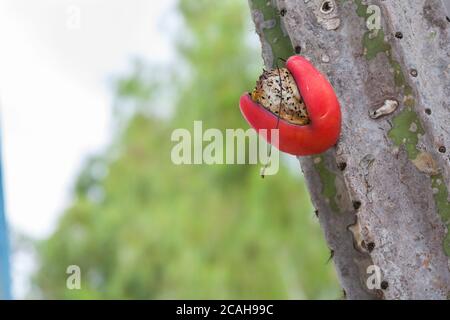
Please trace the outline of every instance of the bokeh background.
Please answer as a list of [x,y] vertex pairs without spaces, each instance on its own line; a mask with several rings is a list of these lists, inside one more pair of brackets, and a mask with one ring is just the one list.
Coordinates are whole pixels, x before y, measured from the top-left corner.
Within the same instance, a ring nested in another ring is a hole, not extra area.
[[[204,129],[248,128],[238,109],[239,96],[253,87],[263,64],[247,1],[177,0],[164,2],[133,0],[67,0],[11,1],[0,4],[0,38],[5,40],[0,51],[2,113],[7,211],[12,236],[14,297],[18,298],[103,299],[339,299],[341,293],[327,247],[317,221],[296,158],[283,156],[279,173],[261,180],[259,165],[175,166],[170,159],[172,130],[179,128],[193,129],[193,120],[202,120]],[[82,290],[69,290],[66,286],[68,265],[79,265],[82,273]]]

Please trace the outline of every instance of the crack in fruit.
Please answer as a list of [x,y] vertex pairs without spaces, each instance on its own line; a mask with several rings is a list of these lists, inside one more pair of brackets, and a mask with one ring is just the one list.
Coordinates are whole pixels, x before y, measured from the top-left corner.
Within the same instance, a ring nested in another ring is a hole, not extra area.
[[252,91],[251,96],[252,100],[271,112],[277,116],[280,112],[280,118],[290,123],[298,125],[306,125],[310,123],[310,121],[305,104],[302,99],[294,79],[288,69],[284,68],[274,69],[268,71],[264,71],[256,83],[256,88]]
[[[325,76],[318,71],[310,61],[303,57],[295,55],[290,57],[286,62],[286,69],[280,69],[276,68],[270,71],[265,71],[258,81],[255,90],[250,94],[246,92],[240,97],[239,107],[246,121],[268,141],[281,151],[298,156],[304,156],[322,153],[335,145],[340,135],[341,123],[341,114],[339,102],[333,88]],[[273,141],[271,136],[262,134],[262,129],[269,130],[278,129],[279,138]]]

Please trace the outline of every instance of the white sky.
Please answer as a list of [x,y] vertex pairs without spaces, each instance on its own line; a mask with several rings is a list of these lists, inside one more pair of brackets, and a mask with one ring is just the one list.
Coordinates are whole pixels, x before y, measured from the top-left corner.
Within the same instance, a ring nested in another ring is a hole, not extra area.
[[[0,5],[0,93],[7,217],[11,228],[36,238],[46,237],[53,229],[58,217],[70,202],[71,189],[85,157],[100,150],[108,144],[110,136],[111,90],[109,84],[112,75],[124,74],[129,67],[131,58],[136,56],[155,61],[166,60],[172,53],[168,40],[162,31],[165,27],[175,1],[121,0],[1,0]],[[14,297],[22,297],[26,290],[27,280],[24,274],[29,274],[29,257],[16,257],[13,262]]]

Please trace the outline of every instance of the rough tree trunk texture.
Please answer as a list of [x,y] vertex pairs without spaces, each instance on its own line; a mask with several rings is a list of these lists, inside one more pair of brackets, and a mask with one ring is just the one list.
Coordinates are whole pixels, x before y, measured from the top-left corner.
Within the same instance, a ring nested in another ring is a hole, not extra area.
[[[296,53],[306,56],[327,76],[334,87],[340,101],[343,115],[342,135],[336,147],[321,155],[299,159],[322,227],[333,256],[339,279],[348,299],[448,299],[450,292],[450,273],[449,269],[450,239],[447,228],[450,222],[450,206],[448,190],[450,185],[450,24],[448,4],[440,0],[379,1],[347,0],[249,0],[253,20],[261,40],[264,61],[267,68],[275,67],[279,57],[286,58]],[[391,99],[396,111],[384,115],[377,110]],[[372,281],[376,267],[380,272],[380,281]],[[372,30],[378,16],[381,28]]]

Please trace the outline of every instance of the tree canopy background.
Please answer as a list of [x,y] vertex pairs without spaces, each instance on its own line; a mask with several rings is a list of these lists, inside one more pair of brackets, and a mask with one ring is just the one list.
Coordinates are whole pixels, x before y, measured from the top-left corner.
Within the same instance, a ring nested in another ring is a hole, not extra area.
[[[180,0],[177,9],[183,20],[183,26],[173,39],[178,56],[171,67],[149,66],[143,61],[136,62],[132,73],[119,79],[114,87],[116,99],[113,109],[117,122],[117,132],[114,142],[104,154],[95,155],[86,164],[75,183],[73,203],[63,214],[53,235],[38,244],[39,268],[34,276],[32,297],[64,299],[165,299],[265,299],[338,298],[340,293],[332,263],[328,262],[330,253],[323,238],[298,167],[292,170],[283,162],[277,175],[261,179],[258,166],[244,165],[174,165],[169,157],[174,143],[170,139],[172,131],[177,128],[193,129],[193,120],[202,120],[204,129],[248,128],[238,109],[238,100],[241,93],[253,87],[262,65],[259,49],[249,44],[249,36],[253,29],[247,4],[239,1]],[[68,290],[66,286],[68,265],[78,265],[82,272],[82,290]],[[168,117],[157,116],[162,108],[167,109]]]

